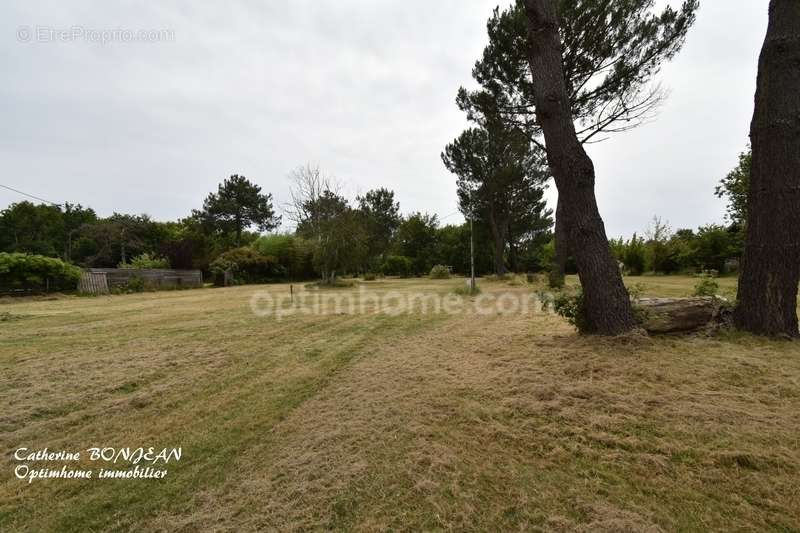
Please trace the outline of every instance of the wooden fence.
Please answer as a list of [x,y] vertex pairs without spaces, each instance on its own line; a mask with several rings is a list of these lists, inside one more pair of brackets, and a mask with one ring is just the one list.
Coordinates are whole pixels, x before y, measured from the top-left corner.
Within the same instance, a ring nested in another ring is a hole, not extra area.
[[107,294],[109,291],[106,274],[101,272],[82,271],[78,286],[79,292],[85,294]]
[[79,292],[90,294],[105,294],[115,289],[123,289],[134,283],[142,283],[142,288],[154,290],[185,288],[198,288],[203,286],[203,279],[201,270],[140,269],[103,269],[94,268],[83,271],[79,285]]

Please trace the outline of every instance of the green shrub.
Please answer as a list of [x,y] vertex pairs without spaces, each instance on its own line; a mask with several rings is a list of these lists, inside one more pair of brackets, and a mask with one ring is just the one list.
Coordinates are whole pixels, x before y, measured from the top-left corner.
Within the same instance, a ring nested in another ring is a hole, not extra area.
[[274,234],[260,237],[250,246],[261,255],[274,258],[285,271],[287,276],[293,279],[309,279],[314,277],[313,255],[314,249],[311,243],[298,236],[281,234]]
[[145,289],[145,284],[144,279],[138,276],[132,276],[128,281],[126,285],[128,292],[143,292]]
[[169,261],[163,257],[159,257],[154,254],[144,253],[134,257],[127,263],[120,263],[118,268],[131,269],[166,269],[170,268]]
[[291,235],[280,234],[262,236],[252,243],[253,249],[262,255],[274,257],[281,263],[289,263],[293,258],[295,251],[295,237]]
[[33,255],[21,253],[0,253],[0,287],[9,289],[46,290],[75,290],[80,277],[80,269],[59,259],[37,255]]
[[515,275],[511,275],[507,281],[507,285],[513,287],[522,286],[526,284],[527,283],[523,277]]
[[642,283],[636,283],[631,286],[627,287],[627,291],[631,300],[635,301],[641,298],[642,294],[646,291],[646,286]]
[[579,289],[574,292],[563,291],[555,295],[552,302],[553,308],[556,313],[563,317],[580,332],[588,332],[588,323],[586,319],[585,309],[582,291]]
[[413,272],[413,264],[411,259],[405,256],[387,256],[384,261],[381,267],[381,272],[385,275],[394,275],[403,277],[407,277]]
[[225,271],[231,271],[237,283],[262,283],[275,281],[285,277],[286,271],[272,256],[263,256],[250,247],[242,247],[230,250],[222,254],[210,264],[210,271],[217,278],[224,276]]
[[212,275],[215,279],[215,284],[221,285],[220,281],[224,276],[226,272],[230,272],[234,275],[238,269],[238,265],[234,261],[222,256],[220,256],[209,264],[209,269]]
[[376,279],[376,274],[372,273],[365,273],[363,277],[364,281],[375,281]]
[[449,269],[443,265],[435,265],[431,270],[429,276],[432,279],[448,279],[451,277]]
[[630,241],[626,243],[622,252],[622,261],[628,274],[635,276],[641,275],[644,272],[646,264],[646,248],[644,238],[638,237],[635,232]]
[[481,293],[481,289],[476,285],[473,290],[469,284],[458,287],[452,291],[454,294],[462,296],[473,296],[477,295]]
[[694,288],[694,296],[705,297],[712,296],[716,296],[719,290],[719,284],[715,278],[714,271],[705,271],[698,275],[698,281]]
[[535,293],[542,307],[542,311],[546,311],[550,310],[553,306],[554,296],[550,291],[543,289],[538,289]]

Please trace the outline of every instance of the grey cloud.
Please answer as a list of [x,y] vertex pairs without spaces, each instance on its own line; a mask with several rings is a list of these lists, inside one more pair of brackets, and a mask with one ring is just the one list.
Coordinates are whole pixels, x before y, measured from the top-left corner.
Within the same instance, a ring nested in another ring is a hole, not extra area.
[[[467,0],[385,2],[284,0],[267,2],[230,2],[205,5],[194,2],[131,3],[121,2],[5,2],[0,9],[0,60],[7,78],[0,89],[1,153],[6,183],[45,197],[91,205],[101,212],[146,212],[162,220],[187,215],[227,175],[242,172],[282,199],[287,195],[287,171],[309,160],[345,181],[351,194],[381,185],[396,189],[403,209],[449,214],[456,210],[455,181],[438,160],[440,151],[466,124],[453,102],[458,86],[470,83],[470,68],[486,42],[485,22],[496,2]],[[640,231],[654,213],[669,219],[675,227],[722,220],[722,203],[712,196],[714,183],[732,167],[745,143],[752,105],[757,55],[766,25],[766,0],[706,1],[684,50],[661,76],[673,93],[654,123],[590,148],[598,169],[598,196],[610,235]],[[36,26],[175,30],[175,42],[133,43],[20,43],[14,33],[21,26]],[[7,191],[0,191],[0,206],[22,199]]]

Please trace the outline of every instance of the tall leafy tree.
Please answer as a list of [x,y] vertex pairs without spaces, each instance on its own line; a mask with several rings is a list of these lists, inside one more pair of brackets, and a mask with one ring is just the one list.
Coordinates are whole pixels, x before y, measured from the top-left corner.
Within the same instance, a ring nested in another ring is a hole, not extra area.
[[119,264],[127,262],[130,258],[145,252],[155,252],[163,239],[159,237],[160,230],[157,223],[152,220],[148,215],[132,215],[115,213],[110,216],[81,226],[72,250],[73,259],[81,263],[94,267],[115,267]]
[[442,264],[452,267],[453,272],[467,276],[471,270],[471,241],[474,245],[474,255],[475,269],[477,276],[493,272],[493,262],[491,238],[487,233],[485,228],[481,225],[471,228],[469,222],[458,225],[448,225],[440,227],[436,230],[436,259]]
[[261,187],[251,182],[245,176],[233,175],[220,184],[217,192],[209,194],[205,200],[201,211],[194,211],[195,216],[199,217],[213,230],[223,233],[233,234],[238,247],[241,243],[242,235],[245,230],[254,227],[261,231],[269,231],[276,228],[280,222],[280,217],[275,214],[273,207],[271,194],[265,194],[261,192]]
[[363,218],[367,237],[367,252],[370,259],[375,258],[382,259],[385,255],[396,232],[402,220],[399,211],[399,203],[395,201],[394,192],[385,188],[380,188],[368,191],[364,196],[357,197],[358,208]]
[[314,247],[314,263],[324,283],[333,283],[338,273],[349,270],[354,270],[360,267],[366,254],[366,234],[362,219],[348,203],[346,199],[330,190],[324,190],[319,197],[307,201],[303,208],[306,216],[297,227],[297,234],[310,240]]
[[494,115],[482,121],[485,126],[467,129],[452,143],[447,146],[442,156],[445,166],[458,177],[457,184],[460,210],[467,216],[475,216],[486,222],[490,229],[494,243],[494,269],[496,274],[501,275],[507,272],[505,257],[506,244],[513,251],[525,234],[536,230],[542,225],[549,226],[549,217],[542,199],[544,184],[549,177],[540,152],[536,151],[525,132],[519,127],[506,125]]
[[90,208],[85,208],[80,204],[65,203],[63,211],[64,251],[64,256],[67,261],[72,261],[72,249],[73,239],[79,234],[80,230],[84,225],[93,223],[97,221],[97,216],[94,210]]
[[439,260],[437,246],[437,239],[438,219],[436,215],[423,214],[418,212],[405,217],[398,229],[394,245],[397,253],[411,259],[414,273],[418,275],[427,273]]
[[3,250],[11,252],[22,252],[54,256],[61,254],[64,232],[64,223],[63,214],[59,206],[43,204],[36,205],[28,201],[23,201],[11,205],[0,213],[0,244]]
[[517,193],[511,196],[510,208],[511,216],[509,221],[508,238],[508,253],[511,270],[515,272],[538,270],[545,266],[540,263],[542,249],[552,237],[551,229],[553,225],[552,210],[548,209],[544,196],[544,188],[542,182],[537,186],[527,186],[519,189]]
[[308,240],[313,249],[315,267],[325,283],[333,283],[338,273],[344,270],[355,270],[362,266],[366,253],[366,243],[367,239],[362,217],[339,192],[341,187],[334,178],[325,175],[319,167],[308,164],[299,167],[290,173],[289,177],[292,182],[290,203],[287,207],[287,214],[296,225],[296,234]]
[[752,151],[749,150],[740,154],[738,165],[726,177],[721,180],[715,191],[716,196],[722,198],[727,198],[727,217],[731,223],[740,226],[744,226],[746,221],[747,213],[747,200],[752,164]]
[[741,329],[762,335],[798,337],[797,296],[800,273],[800,148],[800,4],[797,0],[770,0],[768,32],[760,55],[754,113],[751,125],[752,164],[747,199],[747,221],[745,250],[738,292],[738,304],[734,313],[735,324]]

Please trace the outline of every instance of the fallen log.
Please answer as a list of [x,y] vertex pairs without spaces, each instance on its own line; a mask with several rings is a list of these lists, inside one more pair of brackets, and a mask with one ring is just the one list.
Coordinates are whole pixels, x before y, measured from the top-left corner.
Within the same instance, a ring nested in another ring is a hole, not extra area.
[[713,297],[693,297],[691,298],[641,298],[633,302],[635,313],[640,324],[649,334],[664,334],[689,332],[706,329],[715,329],[729,323],[732,309],[730,303],[725,299]]

